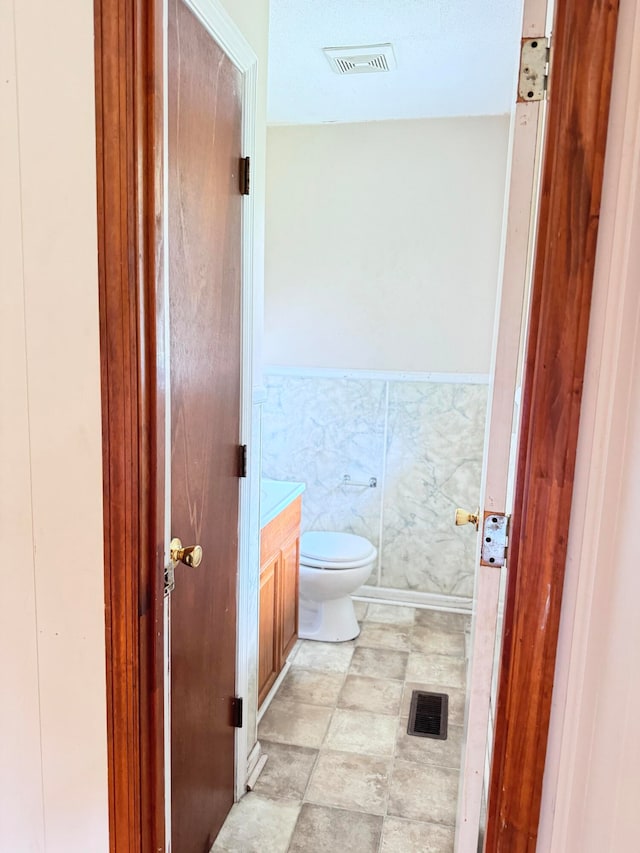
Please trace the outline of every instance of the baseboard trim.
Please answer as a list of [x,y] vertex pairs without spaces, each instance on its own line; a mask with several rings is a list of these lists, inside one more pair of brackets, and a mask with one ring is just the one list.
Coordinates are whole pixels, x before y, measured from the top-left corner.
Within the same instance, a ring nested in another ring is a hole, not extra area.
[[353,594],[353,598],[357,600],[393,605],[408,606],[442,611],[468,614],[472,612],[473,606],[472,598],[459,596],[421,592],[410,590],[403,590],[381,587],[376,587],[364,585]]
[[[262,752],[252,771],[248,776],[246,785],[247,791],[252,791],[268,759],[268,755]],[[260,745],[258,741],[258,746]]]
[[245,781],[246,790],[250,790],[249,786],[252,780],[255,781],[256,772],[263,756],[260,742],[256,741],[247,758],[246,775],[246,783]]

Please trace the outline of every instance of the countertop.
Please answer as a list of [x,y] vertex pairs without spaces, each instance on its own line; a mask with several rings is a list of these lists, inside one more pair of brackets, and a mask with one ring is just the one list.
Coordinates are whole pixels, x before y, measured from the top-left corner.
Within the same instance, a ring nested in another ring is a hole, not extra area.
[[306,487],[304,483],[261,479],[260,506],[260,525],[262,529],[288,506],[294,500],[302,494]]

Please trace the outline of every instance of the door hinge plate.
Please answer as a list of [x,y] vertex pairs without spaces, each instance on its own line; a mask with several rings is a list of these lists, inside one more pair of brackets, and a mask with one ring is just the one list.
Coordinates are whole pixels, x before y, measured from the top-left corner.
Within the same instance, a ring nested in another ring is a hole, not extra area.
[[526,38],[522,40],[521,48],[518,90],[518,102],[540,101],[544,99],[547,87],[549,66],[549,39],[544,37],[537,38]]
[[244,157],[240,158],[239,173],[239,179],[240,193],[243,195],[250,195],[250,157]]
[[485,511],[482,528],[481,564],[485,566],[498,567],[504,566],[507,558],[507,543],[509,516],[503,513],[494,513]]
[[231,702],[231,726],[238,728],[242,728],[243,724],[243,699],[240,697],[232,697]]
[[247,478],[248,458],[248,452],[247,445],[239,445],[239,478]]

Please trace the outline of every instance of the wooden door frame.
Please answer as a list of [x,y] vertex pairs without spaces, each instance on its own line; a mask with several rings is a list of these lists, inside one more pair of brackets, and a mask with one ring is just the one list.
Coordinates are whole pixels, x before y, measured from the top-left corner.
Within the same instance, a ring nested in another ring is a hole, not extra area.
[[[165,216],[163,174],[165,152],[163,86],[163,3],[150,0],[94,0],[97,188],[103,461],[107,706],[110,844],[111,851],[151,851],[165,850],[164,682],[165,444]],[[243,153],[254,160],[257,57],[228,16],[214,0],[186,0],[243,74]],[[242,294],[242,379],[241,442],[247,442],[252,428],[253,345],[254,201],[252,195],[243,201]],[[238,590],[238,629],[236,687],[241,696],[250,694],[251,652],[245,640],[254,611],[250,572],[240,571]],[[241,486],[239,566],[258,565],[257,544],[250,541],[252,504],[249,488]],[[236,795],[247,774],[250,733],[246,726],[236,732]],[[249,454],[249,468],[259,462]]]
[[162,101],[152,94],[162,90],[162,17],[157,4],[136,0],[94,0],[97,155],[97,188],[102,403],[107,705],[110,842],[111,851],[155,851],[164,848],[164,656],[163,629],[165,401],[163,377],[164,351],[163,249],[162,245],[163,187],[156,168],[164,153],[155,146],[163,137]]
[[485,853],[533,853],[536,847],[557,648],[594,271],[618,11],[618,0],[557,0],[554,19],[550,86],[524,378],[514,506],[511,520],[506,600],[485,843]]
[[[104,484],[104,513],[110,845],[113,852],[164,850],[163,657],[164,472],[165,438],[163,257],[162,102],[154,94],[162,91],[162,6],[142,0],[94,0],[95,19],[97,182]],[[617,15],[617,0],[557,0],[553,64],[529,335],[505,628],[485,850],[512,853],[535,850],[557,641],[595,253]]]

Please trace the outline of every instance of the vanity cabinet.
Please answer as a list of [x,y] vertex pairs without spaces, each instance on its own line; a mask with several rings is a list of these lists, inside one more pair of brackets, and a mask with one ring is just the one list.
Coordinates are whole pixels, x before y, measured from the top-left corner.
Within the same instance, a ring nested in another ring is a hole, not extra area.
[[298,578],[301,506],[301,497],[297,497],[261,530],[259,626],[258,705],[262,703],[283,667],[287,657],[296,642],[298,626]]

